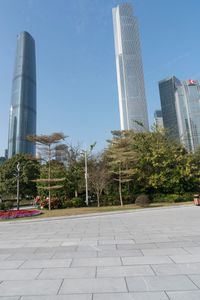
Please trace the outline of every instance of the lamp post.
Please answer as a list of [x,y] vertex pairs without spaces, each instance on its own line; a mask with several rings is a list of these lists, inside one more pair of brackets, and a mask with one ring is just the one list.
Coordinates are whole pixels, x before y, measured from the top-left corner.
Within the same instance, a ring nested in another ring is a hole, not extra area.
[[17,166],[17,210],[19,210],[19,180],[20,168],[20,164],[18,161]]
[[86,194],[86,198],[85,203],[86,201],[86,206],[88,206],[88,176],[87,161],[87,155],[88,155],[87,151],[84,151],[85,161],[85,182]]
[[89,203],[88,196],[88,167],[87,163],[88,159],[88,156],[94,147],[95,147],[96,143],[96,141],[94,144],[90,145],[90,149],[88,150],[83,150],[82,152],[84,153],[85,165],[85,187],[86,197],[85,201],[87,207]]

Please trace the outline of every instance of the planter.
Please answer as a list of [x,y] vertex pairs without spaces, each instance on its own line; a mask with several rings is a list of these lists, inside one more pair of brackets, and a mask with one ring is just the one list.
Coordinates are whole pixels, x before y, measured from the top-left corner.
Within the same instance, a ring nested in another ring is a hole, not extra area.
[[199,194],[195,194],[194,197],[194,203],[196,206],[200,206],[200,195]]
[[29,217],[38,215],[42,213],[41,211],[37,210],[26,210],[20,209],[22,210],[14,210],[4,211],[0,211],[0,220],[7,219],[12,219],[16,218]]

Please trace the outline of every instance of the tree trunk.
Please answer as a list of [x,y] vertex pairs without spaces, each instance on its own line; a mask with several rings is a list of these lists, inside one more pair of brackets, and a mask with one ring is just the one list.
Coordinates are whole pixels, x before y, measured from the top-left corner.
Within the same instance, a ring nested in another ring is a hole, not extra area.
[[77,199],[78,195],[78,192],[75,188],[75,196]]
[[121,172],[121,166],[119,166],[119,192],[120,202],[121,206],[123,206],[122,191],[122,187]]
[[122,207],[123,205],[122,192],[121,182],[121,178],[119,181],[119,191],[120,203]]
[[97,202],[99,208],[100,206],[100,197],[99,193],[95,194],[97,195]]

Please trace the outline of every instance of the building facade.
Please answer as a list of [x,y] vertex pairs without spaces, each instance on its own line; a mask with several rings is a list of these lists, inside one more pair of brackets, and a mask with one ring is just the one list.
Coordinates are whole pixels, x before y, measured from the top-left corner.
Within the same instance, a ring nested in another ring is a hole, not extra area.
[[188,151],[193,152],[200,146],[200,85],[199,81],[195,80],[189,80],[181,81],[174,77],[163,80],[159,82],[160,96],[163,118],[164,127],[168,130],[172,138],[175,138],[181,142],[185,147]]
[[163,122],[162,111],[160,110],[156,110],[154,114],[154,121],[156,128],[161,129],[163,128]]
[[133,129],[136,131],[143,131],[149,129],[147,107],[145,93],[143,69],[140,45],[139,32],[137,20],[135,16],[133,16],[133,10],[131,4],[122,4],[112,9],[113,17],[114,35],[115,45],[116,65],[118,89],[120,119],[121,130],[126,130]]
[[30,154],[35,156],[35,144],[27,140],[27,136],[36,134],[36,68],[35,45],[34,39],[32,37],[28,32],[21,32],[17,37],[17,45],[13,78],[12,87],[11,105],[10,110],[9,125],[8,148],[8,158],[10,158],[16,154],[21,153]]
[[179,141],[179,134],[178,125],[175,102],[176,102],[175,94],[177,90],[177,87],[182,83],[174,76],[167,78],[159,82],[159,88],[161,105],[163,120],[164,128],[166,128],[169,135],[170,136],[174,139],[175,139]]

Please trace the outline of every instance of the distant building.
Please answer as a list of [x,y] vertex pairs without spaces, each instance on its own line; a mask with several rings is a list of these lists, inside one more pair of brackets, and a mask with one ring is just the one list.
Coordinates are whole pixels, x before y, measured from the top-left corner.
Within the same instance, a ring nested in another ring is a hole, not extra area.
[[5,158],[7,161],[8,157],[8,149],[5,149]]
[[116,64],[118,88],[120,119],[121,130],[126,130],[133,129],[136,131],[143,131],[149,129],[147,109],[146,99],[145,94],[144,81],[142,61],[140,45],[139,32],[137,20],[135,16],[133,16],[133,10],[131,4],[122,4],[112,9],[113,17],[114,34],[115,44]]
[[27,135],[31,135],[36,134],[36,67],[35,48],[35,44],[34,40],[31,35],[27,32],[21,32],[17,37],[17,45],[15,63],[13,80],[12,85],[12,95],[10,111],[9,127],[8,146],[8,159],[18,153],[24,153],[31,154],[35,156],[35,144],[27,140]]
[[[200,84],[198,80],[189,80],[181,81],[174,77],[159,82],[161,104],[163,115],[163,119],[164,127],[168,129],[172,137],[178,137],[180,142],[185,146],[188,151],[194,152],[200,145]],[[172,121],[175,125],[173,132]],[[169,89],[167,93],[167,82]],[[170,124],[170,117],[171,119],[171,127]]]
[[176,107],[175,102],[176,104],[176,96],[175,96],[178,86],[182,84],[181,83],[175,76],[173,76],[160,81],[159,84],[159,88],[161,105],[163,120],[164,128],[166,128],[168,132],[168,133],[172,138],[178,140],[179,142],[179,134],[177,116],[176,111]]
[[0,165],[4,163],[6,160],[6,158],[4,157],[0,157]]
[[163,128],[163,122],[162,111],[160,110],[156,110],[154,114],[154,119],[155,123],[154,121],[156,127],[159,128]]

